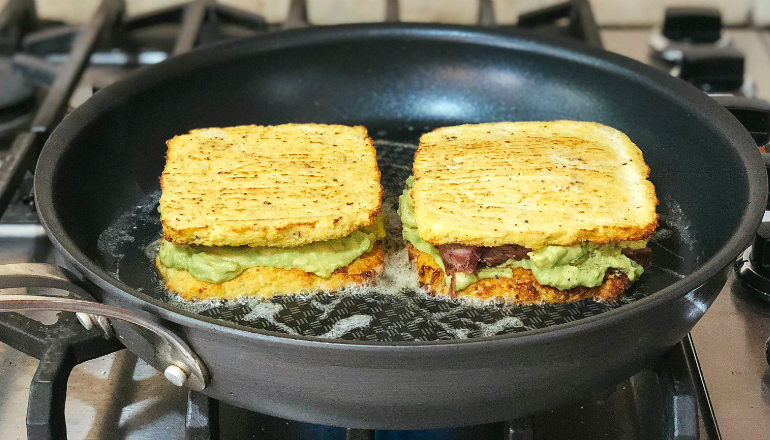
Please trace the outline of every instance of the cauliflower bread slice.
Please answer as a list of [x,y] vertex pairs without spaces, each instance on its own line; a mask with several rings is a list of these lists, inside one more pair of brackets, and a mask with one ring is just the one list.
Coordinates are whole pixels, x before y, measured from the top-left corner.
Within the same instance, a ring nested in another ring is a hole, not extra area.
[[288,247],[346,236],[360,227],[370,225],[379,211],[382,191],[375,150],[365,128],[339,125],[307,124],[286,124],[274,126],[249,125],[230,127],[197,129],[169,140],[166,166],[161,177],[162,195],[160,201],[161,218],[164,238],[175,243],[215,246],[265,246]]
[[339,290],[345,286],[369,284],[383,271],[384,256],[380,243],[385,234],[382,216],[378,216],[382,191],[375,150],[365,128],[322,124],[285,124],[274,126],[244,126],[198,129],[169,140],[166,166],[161,177],[160,211],[163,234],[156,265],[168,288],[187,299],[232,298],[243,295],[264,296]]
[[641,274],[650,257],[647,241],[657,226],[656,197],[642,153],[624,133],[594,122],[552,121],[548,122],[499,122],[439,128],[422,136],[413,165],[414,177],[408,180],[399,208],[410,257],[416,267],[421,284],[435,294],[514,300],[521,302],[567,302],[592,297],[607,299],[616,298]]
[[481,246],[516,244],[535,250],[547,245],[571,245],[587,241],[598,243],[639,240],[649,236],[657,226],[656,199],[652,183],[647,180],[649,170],[639,150],[623,132],[598,123],[571,121],[547,122],[502,122],[440,128],[422,136],[413,167],[415,182],[412,195],[420,238],[435,245],[454,243]]

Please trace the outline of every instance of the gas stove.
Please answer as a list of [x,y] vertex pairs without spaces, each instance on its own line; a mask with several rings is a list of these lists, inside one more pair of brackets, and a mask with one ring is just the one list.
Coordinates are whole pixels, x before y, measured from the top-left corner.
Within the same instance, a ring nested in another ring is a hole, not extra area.
[[[0,437],[4,439],[104,438],[233,439],[245,438],[424,439],[432,438],[579,439],[673,439],[766,438],[770,432],[770,380],[763,345],[770,332],[770,306],[731,276],[721,294],[692,333],[660,359],[632,377],[598,395],[567,407],[554,408],[527,418],[479,426],[422,431],[370,431],[306,424],[249,412],[174,386],[161,374],[94,328],[86,330],[72,314],[0,313]],[[268,25],[262,18],[204,0],[140,16],[124,18],[122,1],[106,0],[90,22],[77,29],[35,19],[33,1],[12,0],[0,14],[0,23],[13,23],[0,31],[0,44],[5,58],[0,60],[0,200],[0,262],[60,262],[37,219],[31,192],[31,166],[47,135],[68,109],[77,106],[98,90],[140,67],[215,41],[307,25],[304,1],[294,0],[286,23]],[[571,1],[520,16],[518,25],[612,50],[672,72],[715,94],[770,98],[770,34],[748,29],[724,29],[711,11],[675,10],[662,29],[598,29],[587,1]],[[496,26],[491,1],[480,1],[479,26]],[[387,1],[387,20],[398,19],[398,1]],[[4,92],[7,84],[13,84],[14,94]]]

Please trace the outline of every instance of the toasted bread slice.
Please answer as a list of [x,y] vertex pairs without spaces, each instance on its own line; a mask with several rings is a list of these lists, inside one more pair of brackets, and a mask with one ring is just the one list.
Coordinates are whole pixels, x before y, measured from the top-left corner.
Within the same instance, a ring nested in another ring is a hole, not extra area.
[[231,280],[220,283],[210,283],[195,279],[187,270],[166,267],[156,259],[156,267],[163,278],[167,288],[188,300],[199,300],[211,298],[224,299],[233,299],[243,296],[257,296],[269,298],[275,296],[322,292],[333,292],[346,287],[372,284],[384,269],[384,251],[379,241],[369,252],[361,256],[348,265],[337,269],[330,277],[325,278],[297,269],[284,269],[260,266],[250,268]]
[[516,244],[535,250],[547,245],[572,245],[587,241],[603,244],[614,241],[633,241],[649,237],[657,227],[656,200],[653,184],[647,179],[649,171],[638,148],[625,134],[613,128],[593,122],[555,121],[551,122],[500,122],[440,128],[422,136],[413,167],[415,183],[411,194],[419,237],[435,245],[451,243],[486,246]]
[[379,209],[382,191],[375,150],[365,128],[339,125],[307,124],[287,124],[274,126],[251,125],[193,130],[169,140],[166,165],[161,177],[162,194],[160,204],[163,234],[166,239],[178,244],[193,244],[213,246],[260,246],[289,247],[346,236],[358,228],[373,223]]
[[[589,298],[612,300],[619,298],[631,283],[624,272],[609,270],[602,284],[596,287],[578,287],[567,290],[560,290],[552,287],[539,284],[530,270],[519,268],[512,268],[512,277],[482,279],[455,293],[459,297],[487,300],[491,299],[514,302],[521,304],[554,303],[564,303],[577,301]],[[411,244],[407,244],[410,261],[414,264],[420,285],[433,295],[449,296],[449,286],[446,282],[444,272],[432,256],[416,249]]]

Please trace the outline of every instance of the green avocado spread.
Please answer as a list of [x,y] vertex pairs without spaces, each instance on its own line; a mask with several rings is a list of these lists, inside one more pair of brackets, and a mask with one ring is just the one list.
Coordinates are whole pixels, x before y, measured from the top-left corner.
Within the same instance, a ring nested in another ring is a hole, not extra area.
[[[593,287],[602,284],[607,269],[612,268],[624,271],[632,282],[644,271],[641,266],[621,253],[623,248],[638,248],[647,246],[645,241],[611,243],[600,245],[588,242],[573,246],[562,246],[550,245],[528,253],[529,259],[515,261],[510,260],[497,267],[481,267],[474,274],[456,273],[456,289],[461,290],[480,279],[489,278],[512,277],[512,267],[519,267],[531,270],[538,282],[562,290],[570,289],[578,286]],[[407,180],[407,186],[399,198],[398,212],[402,221],[404,238],[420,251],[430,254],[443,270],[444,266],[436,247],[419,238],[410,193],[415,180],[411,175]]]
[[377,240],[384,238],[385,234],[384,217],[379,215],[372,225],[361,228],[346,236],[336,239],[311,243],[296,247],[201,246],[191,245],[178,245],[165,240],[161,241],[158,257],[161,264],[170,267],[187,270],[193,277],[199,280],[212,283],[220,283],[234,278],[250,267],[265,266],[286,269],[296,268],[323,277],[329,277],[337,269],[347,265],[360,256],[371,250]]

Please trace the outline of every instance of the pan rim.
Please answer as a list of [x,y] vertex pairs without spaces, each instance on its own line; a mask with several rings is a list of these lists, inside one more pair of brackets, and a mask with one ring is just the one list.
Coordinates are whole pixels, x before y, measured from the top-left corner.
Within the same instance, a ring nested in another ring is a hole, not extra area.
[[[455,345],[522,344],[536,344],[569,336],[575,331],[589,331],[612,325],[630,314],[635,314],[683,296],[702,285],[726,268],[749,244],[754,231],[761,221],[767,189],[765,172],[759,152],[750,136],[734,117],[700,90],[642,63],[616,54],[520,29],[503,31],[456,25],[380,23],[331,26],[285,31],[227,41],[200,48],[141,69],[127,78],[106,87],[69,115],[57,126],[45,144],[37,164],[34,181],[36,203],[41,223],[55,247],[92,282],[105,291],[161,318],[181,325],[203,329],[214,325],[218,330],[236,337],[282,343],[353,349],[402,350],[414,347],[440,349]],[[718,127],[725,141],[733,144],[739,157],[746,169],[750,203],[744,210],[735,235],[696,270],[684,278],[637,301],[597,315],[544,328],[487,337],[428,341],[385,342],[332,339],[288,334],[252,328],[195,314],[174,307],[138,291],[110,274],[85,255],[65,231],[53,208],[53,172],[59,159],[82,130],[100,113],[117,105],[118,97],[130,95],[137,85],[165,78],[200,64],[208,64],[219,59],[218,54],[228,53],[229,58],[243,50],[251,54],[263,53],[311,44],[326,44],[351,38],[384,38],[400,38],[406,37],[431,41],[445,41],[537,53],[564,58],[580,64],[592,65],[626,75],[633,73],[634,80],[648,87],[673,94],[698,110],[709,125]]]

